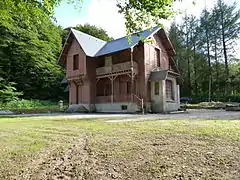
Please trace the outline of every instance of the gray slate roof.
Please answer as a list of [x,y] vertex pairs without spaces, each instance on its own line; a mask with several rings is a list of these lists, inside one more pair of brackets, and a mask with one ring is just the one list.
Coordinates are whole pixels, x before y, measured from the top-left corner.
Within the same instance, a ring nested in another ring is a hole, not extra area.
[[159,27],[155,27],[150,30],[145,30],[141,32],[137,33],[139,35],[133,35],[131,36],[132,40],[130,45],[127,37],[123,37],[118,39],[107,42],[104,41],[89,35],[76,30],[72,29],[71,30],[76,38],[78,42],[83,49],[86,55],[89,56],[93,57],[100,56],[104,55],[123,50],[128,49],[137,45],[140,40],[141,37],[147,38],[153,34],[155,32],[160,29]]
[[96,55],[97,56],[99,56],[115,52],[123,50],[128,49],[134,46],[139,42],[141,37],[147,38],[151,35],[156,31],[160,28],[159,27],[155,27],[150,30],[145,30],[139,33],[137,34],[139,35],[132,35],[131,38],[131,44],[129,44],[128,39],[127,37],[123,37],[109,42],[102,48],[100,49]]

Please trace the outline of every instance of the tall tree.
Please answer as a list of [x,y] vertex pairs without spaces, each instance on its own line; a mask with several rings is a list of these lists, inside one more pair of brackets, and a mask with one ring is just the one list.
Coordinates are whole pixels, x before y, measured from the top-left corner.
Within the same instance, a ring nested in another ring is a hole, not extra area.
[[228,93],[229,87],[228,88],[229,80],[229,55],[230,55],[233,44],[238,37],[239,39],[240,29],[240,20],[239,22],[240,14],[240,10],[236,10],[236,3],[235,3],[232,5],[228,5],[221,0],[218,0],[217,7],[216,9],[215,7],[215,11],[218,11],[220,15],[220,20],[221,34],[223,50],[224,57],[225,71],[225,79],[226,83],[225,94]]
[[[2,77],[9,82],[15,82],[17,90],[24,93],[23,97],[28,98],[37,98],[41,99],[52,98],[57,98],[60,91],[60,83],[63,73],[60,67],[55,63],[61,47],[61,40],[60,33],[61,29],[54,25],[47,15],[33,3],[33,5],[27,1],[14,1],[2,0],[0,7],[0,14],[4,17],[0,21],[0,65],[2,68]],[[36,11],[43,15],[41,16],[35,16]],[[10,16],[3,16],[6,12]]]

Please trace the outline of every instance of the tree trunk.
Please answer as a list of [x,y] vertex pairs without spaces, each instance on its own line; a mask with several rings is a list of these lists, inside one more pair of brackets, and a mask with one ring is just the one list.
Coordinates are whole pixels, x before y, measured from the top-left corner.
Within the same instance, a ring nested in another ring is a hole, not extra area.
[[187,32],[187,58],[188,72],[188,81],[189,95],[190,97],[192,95],[191,80],[191,72],[190,63],[189,48],[189,37]]
[[214,56],[216,67],[216,81],[217,93],[218,95],[220,91],[219,88],[219,66],[217,54],[217,39],[216,30],[214,30]]
[[220,10],[221,16],[221,23],[222,29],[221,27],[222,41],[224,55],[225,69],[225,94],[226,95],[228,94],[229,86],[228,88],[229,72],[228,64],[227,51],[226,46],[225,35],[224,22],[224,18],[223,14],[222,7],[220,7],[221,11]]
[[206,29],[205,33],[206,31],[207,45],[207,57],[208,61],[209,73],[209,81],[208,96],[208,100],[210,103],[211,99],[211,86],[212,78],[211,67],[210,54],[209,39],[208,32],[208,28],[206,25]]

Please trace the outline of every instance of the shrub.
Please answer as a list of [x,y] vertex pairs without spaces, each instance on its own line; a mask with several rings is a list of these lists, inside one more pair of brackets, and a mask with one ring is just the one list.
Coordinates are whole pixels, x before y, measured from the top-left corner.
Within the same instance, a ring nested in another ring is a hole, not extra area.
[[50,101],[44,100],[31,100],[21,99],[17,99],[15,98],[14,100],[0,104],[0,109],[29,109],[45,107],[47,108],[48,107],[53,107],[53,106],[57,107],[57,102]]

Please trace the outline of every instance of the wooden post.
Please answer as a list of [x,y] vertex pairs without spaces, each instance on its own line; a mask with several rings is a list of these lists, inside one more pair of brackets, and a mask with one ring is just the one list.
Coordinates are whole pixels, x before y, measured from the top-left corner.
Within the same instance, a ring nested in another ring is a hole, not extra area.
[[113,103],[114,99],[114,87],[113,82],[114,80],[112,76],[111,79],[111,89],[112,93],[111,98],[111,103]]
[[141,100],[141,104],[142,110],[142,114],[144,114],[144,102],[142,98]]
[[131,62],[131,100],[133,104],[134,96],[133,98],[134,90],[134,79],[133,64],[133,48],[131,48],[131,58],[130,56],[131,60],[130,58]]

